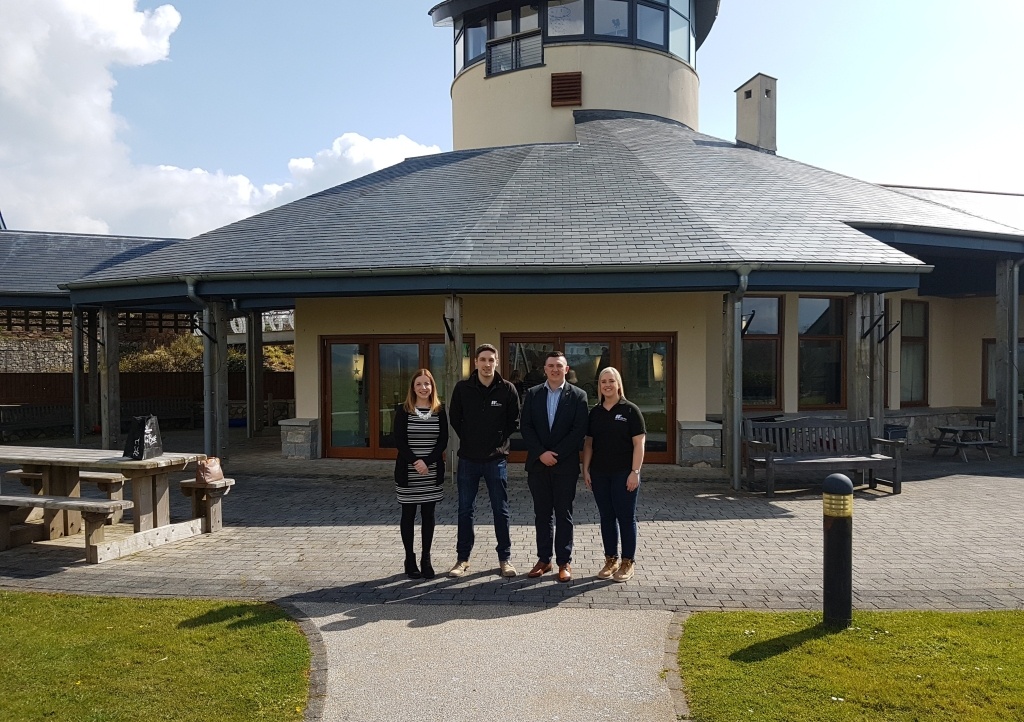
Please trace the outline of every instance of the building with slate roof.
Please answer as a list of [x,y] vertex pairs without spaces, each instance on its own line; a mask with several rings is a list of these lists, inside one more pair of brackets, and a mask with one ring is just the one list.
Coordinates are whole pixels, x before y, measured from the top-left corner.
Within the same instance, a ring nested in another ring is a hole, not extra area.
[[[776,79],[758,74],[737,89],[737,139],[725,140],[698,133],[696,53],[713,28],[718,0],[551,0],[542,3],[448,0],[430,10],[432,20],[452,33],[454,151],[411,160],[205,234],[86,272],[67,285],[76,306],[108,308],[187,304],[204,309],[210,339],[221,340],[226,317],[273,308],[295,307],[297,415],[283,436],[286,455],[393,459],[391,417],[416,367],[432,368],[443,390],[469,371],[470,348],[487,341],[500,349],[502,375],[523,387],[537,381],[546,351],[564,349],[579,384],[596,403],[596,376],[609,363],[621,369],[628,394],[647,414],[648,462],[728,467],[736,480],[741,415],[822,414],[866,418],[904,423],[921,436],[933,425],[995,409],[995,434],[1008,442],[1016,431],[1016,339],[1019,335],[1019,269],[1024,253],[1024,231],[1004,221],[901,189],[882,187],[791,160],[775,153]],[[207,450],[224,453],[223,419],[209,402]],[[215,369],[219,345],[208,340],[208,368]]]

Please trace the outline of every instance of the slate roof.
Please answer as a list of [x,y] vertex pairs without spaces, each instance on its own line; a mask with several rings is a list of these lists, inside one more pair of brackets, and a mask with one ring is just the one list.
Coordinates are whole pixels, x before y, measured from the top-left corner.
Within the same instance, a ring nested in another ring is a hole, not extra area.
[[1024,233],[1024,194],[951,189],[887,185],[888,187],[915,197],[932,201],[959,210],[1004,224],[1020,230]]
[[0,232],[0,306],[41,305],[57,308],[70,307],[69,292],[57,285],[94,273],[153,251],[176,243],[178,239],[167,239],[5,230]]
[[577,143],[545,144],[462,151],[420,157],[190,239],[95,268],[70,285],[72,289],[182,281],[187,275],[203,279],[296,279],[290,292],[301,296],[303,279],[367,275],[378,277],[441,274],[504,274],[524,278],[532,274],[727,269],[749,263],[756,269],[802,272],[839,270],[910,273],[928,270],[917,260],[853,227],[916,229],[963,236],[1011,238],[1024,243],[1024,232],[909,195],[698,133],[673,121],[623,112],[577,111]]

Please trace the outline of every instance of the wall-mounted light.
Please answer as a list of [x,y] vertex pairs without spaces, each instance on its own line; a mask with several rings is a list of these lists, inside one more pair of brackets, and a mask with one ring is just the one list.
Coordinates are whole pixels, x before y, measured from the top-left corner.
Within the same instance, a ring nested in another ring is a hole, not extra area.
[[756,309],[752,309],[749,314],[741,315],[741,336],[745,336],[756,314]]
[[659,353],[652,353],[651,360],[652,358],[652,369],[655,382],[662,382],[664,379],[664,355]]
[[471,361],[469,357],[464,357],[462,360],[462,379],[468,379],[471,373]]
[[360,383],[363,379],[365,358],[363,354],[357,352],[353,354],[352,369],[354,380]]

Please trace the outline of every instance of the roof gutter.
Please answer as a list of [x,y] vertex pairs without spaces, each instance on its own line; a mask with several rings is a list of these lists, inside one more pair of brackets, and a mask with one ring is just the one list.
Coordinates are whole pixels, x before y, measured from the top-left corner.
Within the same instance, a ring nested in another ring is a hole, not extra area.
[[935,267],[920,262],[912,264],[857,264],[772,262],[751,264],[735,263],[694,263],[676,264],[654,263],[639,265],[592,265],[540,266],[533,268],[510,265],[492,266],[455,266],[399,267],[290,271],[254,271],[239,273],[197,273],[188,275],[172,274],[161,276],[138,276],[124,279],[93,281],[76,281],[60,284],[60,289],[78,289],[189,282],[194,281],[271,280],[313,278],[420,275],[424,274],[445,275],[525,275],[676,272],[684,271],[721,272],[737,272],[742,268],[758,271],[855,273],[864,272],[887,273],[929,273]]

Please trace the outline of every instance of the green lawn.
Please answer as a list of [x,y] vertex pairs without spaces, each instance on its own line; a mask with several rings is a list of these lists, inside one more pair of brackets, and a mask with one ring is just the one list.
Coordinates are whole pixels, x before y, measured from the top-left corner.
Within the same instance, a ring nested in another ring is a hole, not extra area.
[[990,722],[996,720],[1024,720],[1024,611],[965,613],[919,612],[856,612],[850,629],[832,630],[820,626],[821,613],[702,613],[691,616],[685,624],[679,654],[680,670],[693,719],[701,722],[764,721],[925,721]]
[[161,720],[208,722],[301,720],[306,705],[310,656],[308,645],[298,626],[279,608],[270,604],[181,600],[109,598],[0,592],[0,721],[59,720],[97,722]]

